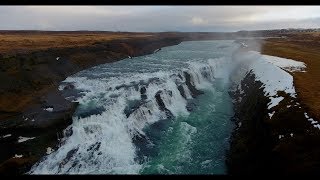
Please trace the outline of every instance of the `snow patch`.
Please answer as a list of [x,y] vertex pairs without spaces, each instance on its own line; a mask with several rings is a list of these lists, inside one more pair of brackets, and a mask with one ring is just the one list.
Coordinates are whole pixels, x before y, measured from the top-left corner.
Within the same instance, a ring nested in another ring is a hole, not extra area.
[[314,127],[320,129],[320,124],[316,124],[315,126],[314,124]]
[[318,121],[316,121],[312,118],[305,112],[304,114],[308,121],[310,121],[312,125],[316,128],[320,129],[320,124],[318,124]]
[[266,58],[266,61],[273,64],[290,72],[305,72],[304,69],[306,68],[306,64],[302,62],[297,61],[290,59],[282,58],[274,56],[265,55],[261,55],[265,58]]
[[270,119],[271,119],[275,112],[274,110],[272,113],[268,113]]
[[279,139],[282,139],[284,136],[285,135],[279,135]]
[[309,117],[306,112],[304,114],[307,119],[309,119]]
[[276,57],[274,56],[262,55],[258,52],[254,51],[250,51],[240,55],[238,55],[235,60],[247,65],[247,71],[252,70],[255,75],[257,81],[261,81],[263,84],[265,96],[269,97],[271,101],[268,105],[268,109],[278,105],[284,98],[278,96],[278,91],[283,91],[287,94],[294,98],[296,97],[295,89],[293,83],[293,77],[289,73],[284,70],[288,70],[286,69],[297,71],[302,70],[306,67],[304,63],[284,58]]
[[7,135],[2,136],[2,138],[6,138],[12,136],[11,134],[7,134]]
[[18,139],[19,137],[18,142],[19,143],[20,143],[30,140],[34,139],[36,137],[25,137],[19,136]]
[[53,108],[51,107],[47,108],[44,109],[44,110],[49,112],[53,112]]
[[275,97],[270,97],[271,102],[268,103],[268,109],[270,109],[279,104],[279,102],[280,102],[285,98],[283,97],[279,97],[273,98]]
[[20,155],[14,154],[16,155],[12,158],[22,158],[23,156],[24,155]]
[[51,147],[47,147],[46,152],[46,154],[50,154],[54,151],[53,150]]

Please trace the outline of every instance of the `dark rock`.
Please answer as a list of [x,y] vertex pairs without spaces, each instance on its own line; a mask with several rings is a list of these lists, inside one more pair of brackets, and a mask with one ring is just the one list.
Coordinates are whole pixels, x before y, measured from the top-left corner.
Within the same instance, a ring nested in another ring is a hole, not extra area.
[[124,110],[124,112],[126,115],[126,117],[128,117],[141,106],[147,102],[143,101],[137,100],[135,101],[129,101],[128,104]]
[[[7,160],[1,164],[0,165],[0,174],[2,175],[9,176],[15,174],[22,174],[30,168],[31,166],[30,162],[35,162],[35,159],[31,157],[26,158],[22,157],[23,158],[11,158]],[[16,167],[20,167],[21,168],[16,168]]]
[[72,127],[70,125],[68,128],[64,130],[64,137],[70,137],[73,133]]
[[[27,171],[26,167],[30,168],[36,161],[46,154],[46,148],[49,147],[55,148],[58,144],[57,143],[59,138],[58,134],[61,134],[66,127],[72,123],[72,116],[77,106],[77,103],[70,102],[66,100],[56,91],[52,91],[42,98],[44,98],[43,104],[37,104],[32,106],[25,111],[24,114],[2,121],[0,126],[1,132],[0,134],[12,134],[12,137],[9,138],[7,142],[0,141],[2,147],[1,150],[1,161],[11,158],[16,154],[20,154],[27,158],[23,165],[15,163],[17,169],[10,171],[11,172],[19,172],[21,173]],[[18,144],[17,141],[19,136],[28,137],[36,137],[33,139]],[[44,107],[53,107],[54,111],[50,112],[43,110]],[[3,164],[5,169],[7,164]]]
[[196,104],[193,102],[188,102],[186,106],[186,108],[189,112],[193,111],[196,107]]
[[160,110],[165,112],[167,117],[168,119],[169,117],[169,119],[173,117],[173,115],[169,109],[167,109],[162,99],[161,98],[161,93],[163,93],[163,91],[161,90],[157,92],[155,96],[158,106]]
[[140,88],[141,100],[146,100],[147,98],[146,92],[146,88],[144,86]]
[[74,149],[73,149],[68,152],[66,156],[59,165],[59,168],[61,168],[74,156],[77,151],[78,151],[79,147]]
[[155,95],[156,100],[160,110],[164,111],[166,108],[164,103],[162,99],[161,100],[161,96],[162,90],[158,91]]
[[181,96],[186,99],[186,97],[184,89],[182,85],[180,85],[176,88],[179,90]]
[[85,118],[93,115],[101,115],[105,110],[105,108],[103,107],[87,107],[84,109],[85,108],[81,108],[81,112],[80,113],[78,109],[77,112],[77,116],[81,118]]
[[64,89],[65,90],[75,89],[74,88],[76,87],[72,84],[69,84],[65,86]]
[[[264,168],[269,169],[271,164],[270,159],[270,153],[268,153],[271,143],[268,135],[270,132],[268,124],[266,124],[265,120],[267,117],[267,106],[269,99],[264,96],[264,92],[261,88],[262,84],[261,82],[255,82],[255,78],[254,74],[250,73],[244,79],[241,83],[241,87],[247,96],[243,97],[242,98],[241,104],[235,104],[235,116],[238,118],[242,125],[239,129],[235,130],[232,136],[232,140],[229,155],[227,162],[228,168],[228,173],[233,174],[247,174],[254,173],[254,174],[263,172]],[[259,162],[265,162],[259,166],[256,164]]]
[[196,88],[192,83],[191,80],[191,75],[187,72],[184,71],[184,75],[186,79],[186,82],[185,82],[191,93],[191,96],[194,98],[198,96],[199,95],[203,94],[203,92],[197,89]]
[[135,159],[137,162],[141,163],[141,164],[146,162],[146,157],[150,158],[151,157],[155,157],[158,155],[159,151],[158,144],[160,139],[163,138],[163,134],[168,128],[170,124],[171,119],[167,118],[169,119],[164,119],[160,121],[158,121],[148,126],[145,131],[145,135],[135,135],[133,139],[133,142],[137,148],[137,155]]
[[98,151],[101,145],[101,142],[97,142],[89,146],[90,147],[86,150],[88,151],[92,151],[90,150],[97,151]]

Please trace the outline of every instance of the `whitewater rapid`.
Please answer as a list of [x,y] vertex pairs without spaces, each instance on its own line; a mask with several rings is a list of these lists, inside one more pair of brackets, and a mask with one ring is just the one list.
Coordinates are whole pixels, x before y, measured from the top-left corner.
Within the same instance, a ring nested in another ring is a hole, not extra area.
[[[174,121],[180,118],[186,118],[178,124],[180,128],[186,129],[187,135],[182,143],[188,144],[190,140],[189,135],[196,134],[200,130],[188,123],[187,119],[193,112],[190,102],[203,94],[215,92],[214,98],[218,98],[219,102],[223,102],[221,93],[227,95],[230,72],[234,70],[235,66],[232,59],[232,54],[240,46],[232,41],[218,41],[184,42],[176,46],[167,47],[151,55],[136,57],[109,64],[100,65],[80,72],[67,78],[60,86],[61,91],[70,83],[74,85],[76,94],[65,97],[80,104],[74,116],[72,125],[65,130],[65,135],[61,142],[60,147],[42,159],[32,167],[29,174],[137,174],[142,172],[150,159],[138,157],[139,148],[137,142],[143,141],[152,146],[154,142],[148,136],[145,129],[159,122]],[[232,116],[229,103],[224,109],[228,109],[227,115],[220,116],[224,122]],[[222,90],[218,92],[214,85],[218,79]],[[200,165],[205,166],[216,160],[204,160]],[[215,108],[217,102],[213,101],[209,111]],[[226,127],[217,127],[233,129],[231,124]],[[222,140],[227,141],[228,133]],[[197,121],[198,116],[195,117],[192,121]],[[209,113],[206,118],[212,117]],[[215,130],[210,128],[208,132]],[[199,114],[204,113],[199,110]],[[203,108],[208,107],[204,104]],[[208,118],[207,122],[212,121]],[[209,96],[204,98],[213,98]]]

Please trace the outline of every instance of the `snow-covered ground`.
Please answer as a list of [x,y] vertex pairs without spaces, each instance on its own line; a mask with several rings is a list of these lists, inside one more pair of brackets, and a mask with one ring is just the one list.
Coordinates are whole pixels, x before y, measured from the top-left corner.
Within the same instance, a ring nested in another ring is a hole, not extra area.
[[304,72],[304,70],[306,67],[305,63],[297,61],[290,59],[282,58],[274,56],[264,55],[262,55],[264,59],[268,62],[273,64],[290,72]]
[[283,97],[279,96],[281,97],[274,97],[276,98],[272,97],[271,98],[270,97],[271,101],[268,105],[268,109],[270,109],[275,106],[279,104],[279,102],[280,102],[285,98]]
[[[236,61],[241,62],[242,66],[248,73],[251,69],[255,75],[257,81],[261,81],[263,84],[265,96],[269,97],[270,101],[268,105],[268,109],[270,110],[277,105],[285,98],[278,95],[278,91],[283,91],[291,97],[296,98],[296,93],[295,88],[293,84],[293,76],[286,71],[295,72],[299,71],[301,72],[305,72],[306,65],[302,62],[297,61],[289,59],[272,56],[267,55],[263,55],[258,52],[254,51],[250,51],[245,53],[237,55]],[[274,113],[269,113],[270,119]]]
[[247,52],[257,57],[257,59],[251,62],[250,67],[253,71],[255,75],[257,80],[261,81],[264,85],[264,91],[266,96],[270,98],[271,102],[268,105],[268,110],[278,105],[284,98],[278,95],[277,91],[283,91],[292,97],[296,98],[296,92],[293,83],[293,77],[287,72],[282,69],[288,69],[296,71],[302,70],[306,67],[304,63],[288,59],[266,55],[262,55],[258,52],[252,51]]
[[[281,58],[270,56],[261,55],[258,52],[251,51],[250,53],[259,54],[259,58],[250,65],[251,69],[253,70],[257,80],[261,81],[264,85],[264,89],[265,95],[269,97],[271,101],[271,103],[269,106],[270,109],[275,106],[279,104],[283,99],[277,95],[278,91],[283,91],[292,97],[296,97],[296,93],[295,89],[293,85],[293,77],[287,72],[280,68],[286,67],[286,58]],[[300,67],[295,65],[299,65],[299,63],[291,63],[292,60],[287,62],[287,65],[289,66]],[[277,63],[275,59],[281,59],[281,63]],[[277,66],[281,64],[281,67]]]
[[[283,91],[291,97],[296,98],[296,93],[295,88],[293,84],[293,76],[287,72],[305,72],[306,67],[305,63],[289,59],[267,55],[263,55],[258,52],[254,51],[250,51],[241,55],[236,60],[242,62],[245,66],[248,73],[251,69],[255,75],[257,81],[261,81],[264,85],[263,84],[265,95],[271,100],[268,105],[268,109],[273,111],[270,113],[268,113],[270,120],[275,113],[275,111],[271,109],[277,105],[285,98],[277,94],[278,91]],[[306,119],[316,128],[320,129],[320,125],[319,122],[310,117],[305,113]],[[293,106],[298,106],[301,104],[297,103]],[[291,105],[287,105],[287,108],[291,107]],[[283,136],[278,136],[280,140]]]

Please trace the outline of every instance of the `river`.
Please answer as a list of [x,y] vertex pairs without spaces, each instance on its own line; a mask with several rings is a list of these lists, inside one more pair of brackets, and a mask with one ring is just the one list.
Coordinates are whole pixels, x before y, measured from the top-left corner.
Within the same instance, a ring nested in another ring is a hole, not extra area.
[[240,46],[230,40],[218,40],[216,41],[194,41],[184,42],[175,46],[165,47],[155,53],[144,56],[129,58],[116,62],[97,66],[87,69],[67,78],[61,85],[61,90],[68,84],[72,83],[75,87],[73,94],[65,98],[76,101],[80,104],[74,116],[72,125],[66,129],[66,135],[62,140],[60,147],[34,165],[29,173],[34,174],[226,174],[225,160],[231,134],[235,124],[231,120],[233,113],[232,100],[228,93],[230,86],[230,73],[233,69],[232,54]]

